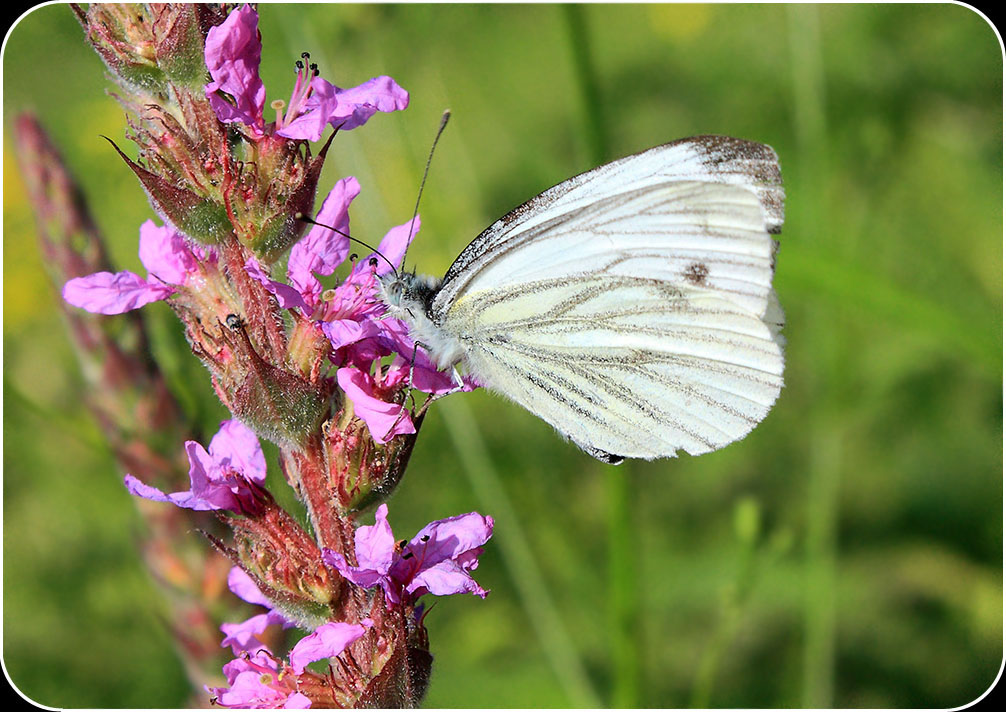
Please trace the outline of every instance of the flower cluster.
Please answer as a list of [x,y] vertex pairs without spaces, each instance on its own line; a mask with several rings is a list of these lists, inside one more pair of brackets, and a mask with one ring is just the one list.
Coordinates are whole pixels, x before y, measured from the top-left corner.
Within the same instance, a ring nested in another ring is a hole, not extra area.
[[404,602],[412,604],[423,594],[444,595],[467,592],[485,598],[488,592],[476,583],[469,573],[477,567],[482,547],[492,535],[494,519],[474,512],[430,523],[408,542],[396,543],[387,519],[388,505],[382,504],[377,508],[375,525],[358,527],[355,536],[355,547],[358,565],[350,566],[342,554],[326,549],[323,554],[324,561],[358,586],[368,588],[378,586],[382,589],[388,606],[398,605]]
[[256,514],[260,509],[259,502],[266,475],[266,462],[259,442],[252,431],[234,419],[222,422],[220,429],[211,442],[208,451],[195,441],[185,442],[185,449],[190,465],[191,490],[167,495],[158,489],[143,483],[131,475],[126,475],[125,484],[130,493],[150,500],[170,503],[179,507],[201,511],[210,510],[225,510],[242,514]]
[[69,280],[64,286],[63,297],[70,304],[94,313],[110,315],[123,313],[153,302],[167,299],[181,289],[198,289],[208,272],[215,269],[217,260],[215,252],[186,240],[184,236],[167,226],[159,227],[150,219],[140,226],[139,257],[149,274],[146,279],[130,271],[101,272]]
[[275,100],[270,106],[277,111],[276,122],[266,126],[264,115],[266,91],[258,72],[261,54],[257,12],[247,5],[232,12],[222,24],[209,30],[206,40],[205,59],[212,81],[204,87],[211,106],[221,122],[243,124],[252,136],[258,138],[271,134],[291,139],[319,140],[326,126],[347,130],[361,126],[378,111],[387,112],[406,109],[409,95],[388,76],[380,76],[351,89],[341,89],[319,76],[316,65],[304,63],[310,56],[306,53],[297,62],[298,74],[289,104]]
[[[67,281],[62,292],[67,303],[98,314],[119,314],[164,300],[183,322],[193,351],[208,367],[215,390],[234,416],[222,423],[206,448],[194,439],[185,442],[190,487],[187,491],[167,492],[128,473],[124,486],[138,497],[212,515],[231,529],[232,542],[205,533],[213,546],[233,563],[226,584],[240,600],[266,609],[241,622],[222,623],[223,645],[235,658],[223,667],[227,685],[206,687],[217,704],[229,707],[414,706],[423,695],[430,666],[420,596],[471,593],[484,598],[488,593],[470,576],[493,530],[493,519],[474,512],[430,523],[408,542],[395,543],[384,502],[405,469],[421,420],[406,404],[411,388],[433,395],[460,390],[457,374],[440,372],[398,319],[390,318],[379,292],[379,277],[399,268],[422,223],[418,216],[389,230],[373,254],[354,262],[342,282],[325,286],[350,257],[349,207],[362,188],[353,176],[335,182],[306,234],[297,214],[310,208],[328,144],[312,159],[308,142],[320,140],[324,132],[359,128],[378,112],[400,111],[408,105],[409,95],[389,77],[381,76],[345,90],[323,79],[306,52],[299,61],[291,100],[271,102],[275,120],[266,120],[266,89],[259,75],[261,51],[257,12],[249,4],[230,11],[196,11],[187,27],[207,26],[176,45],[189,51],[200,45],[209,81],[193,92],[190,72],[184,85],[170,53],[143,55],[143,27],[125,39],[109,36],[108,16],[128,24],[129,16],[98,5],[83,18],[110,69],[129,91],[124,105],[136,108],[134,132],[143,163],[123,157],[140,179],[165,225],[147,221],[140,227],[140,259],[148,274],[103,271]],[[308,512],[309,529],[278,505],[266,486],[267,463],[258,438],[268,437],[279,447],[281,470]],[[178,100],[177,106],[159,108],[136,78],[136,62],[143,57],[175,91],[158,93],[158,101]],[[283,655],[272,651],[291,627],[309,632]],[[378,503],[374,526],[355,526],[361,510]],[[288,251],[285,280],[274,277],[273,263]]]

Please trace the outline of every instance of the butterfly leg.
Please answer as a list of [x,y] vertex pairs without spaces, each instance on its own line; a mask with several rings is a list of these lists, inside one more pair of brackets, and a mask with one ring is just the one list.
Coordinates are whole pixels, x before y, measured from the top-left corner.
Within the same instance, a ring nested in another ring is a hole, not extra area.
[[452,374],[453,388],[438,394],[429,394],[426,400],[423,404],[416,412],[417,417],[425,413],[429,406],[435,401],[452,394],[465,390],[465,385],[456,369],[452,369]]

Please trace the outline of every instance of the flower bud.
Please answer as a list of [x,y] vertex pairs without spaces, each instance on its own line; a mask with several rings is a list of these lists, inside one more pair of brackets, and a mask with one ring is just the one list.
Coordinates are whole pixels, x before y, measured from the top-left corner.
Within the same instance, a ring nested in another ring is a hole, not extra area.
[[221,512],[220,517],[233,531],[234,548],[227,547],[220,540],[209,537],[214,546],[247,573],[268,601],[288,619],[307,629],[313,629],[327,621],[332,615],[331,607],[338,597],[342,584],[339,576],[333,576],[322,563],[319,549],[311,536],[284,510],[269,497],[260,514],[253,517],[240,517]]
[[[429,651],[428,639],[421,618],[414,616],[414,611],[407,610],[395,613],[404,617],[406,625],[394,627],[396,634],[389,639],[379,640],[371,667],[378,672],[369,680],[355,707],[394,709],[419,707],[428,689],[433,658]],[[388,631],[393,627],[385,625],[384,630]],[[404,626],[406,635],[400,634]]]
[[287,252],[302,236],[308,225],[297,216],[312,214],[319,179],[334,132],[317,155],[312,158],[309,146],[279,137],[266,137],[245,146],[245,162],[254,162],[257,168],[255,172],[247,171],[224,194],[236,217],[238,239],[251,250],[262,264],[270,265]]
[[361,511],[383,502],[391,495],[404,473],[413,449],[424,415],[419,416],[413,420],[416,432],[395,436],[383,445],[375,442],[367,424],[357,418],[347,418],[345,410],[326,426],[326,445],[331,475],[333,479],[332,490],[343,509],[348,512]]
[[119,82],[129,88],[150,93],[161,91],[165,87],[167,79],[163,70],[158,66],[156,44],[153,32],[153,19],[147,7],[137,4],[121,4],[91,3],[85,11],[75,5],[74,10],[87,34],[87,38]]
[[108,140],[140,181],[153,207],[162,218],[179,232],[200,242],[207,244],[217,243],[232,232],[232,226],[224,206],[170,182],[133,161],[127,156],[110,139]]
[[305,438],[316,429],[328,407],[328,396],[321,387],[313,385],[296,375],[259,360],[246,374],[243,381],[233,394],[231,401],[235,413],[260,435],[276,443],[297,446],[303,444]]
[[204,40],[209,28],[224,21],[226,13],[208,4],[161,3],[155,4],[117,4],[91,3],[85,11],[74,5],[74,10],[87,34],[87,38],[120,84],[134,91],[153,93],[163,90],[169,81],[195,88],[203,83],[207,74],[204,62]]
[[[197,88],[205,81],[206,71],[203,57],[204,47],[204,34],[201,21],[206,22],[213,13],[213,8],[207,5],[182,3],[165,3],[151,6],[151,12],[154,16],[152,31],[156,56],[158,65],[170,81]],[[224,18],[218,11],[218,22]]]

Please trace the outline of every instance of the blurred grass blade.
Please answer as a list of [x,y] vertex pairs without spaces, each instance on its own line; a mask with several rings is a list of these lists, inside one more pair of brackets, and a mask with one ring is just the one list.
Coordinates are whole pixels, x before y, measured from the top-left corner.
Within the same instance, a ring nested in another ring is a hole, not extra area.
[[[615,708],[636,707],[639,703],[641,673],[639,647],[640,606],[637,582],[633,526],[631,514],[631,466],[627,463],[619,468],[606,467],[604,474],[607,511],[607,542],[608,568],[607,613],[611,666],[613,674],[611,704]],[[570,45],[575,77],[581,98],[581,122],[584,128],[592,166],[602,165],[610,159],[604,107],[597,72],[594,66],[585,6],[577,4],[563,4],[562,10]]]
[[834,677],[836,634],[835,588],[837,580],[837,521],[838,497],[843,459],[841,429],[819,427],[811,444],[811,459],[809,467],[806,548],[804,627],[804,663],[802,705],[808,708],[826,708],[834,705]]
[[[806,543],[803,660],[801,702],[804,707],[825,708],[833,704],[835,627],[834,599],[829,584],[835,581],[835,513],[840,467],[837,448],[827,447],[834,444],[831,423],[818,414],[808,425],[810,467],[808,473],[807,516],[809,527]],[[824,178],[829,172],[824,72],[822,66],[819,8],[809,5],[791,5],[787,7],[792,83],[794,121],[799,151],[798,172],[806,205],[800,206],[811,225],[827,225],[829,216],[825,200]],[[821,366],[827,394],[835,393],[837,370],[827,368],[844,354],[845,344],[839,344],[830,353],[832,358]],[[787,254],[787,272],[802,273],[789,259]]]
[[796,289],[819,300],[831,300],[837,306],[858,308],[870,314],[873,320],[886,320],[897,326],[907,328],[938,345],[952,356],[965,357],[989,373],[1002,373],[1002,322],[993,315],[982,315],[972,318],[924,295],[899,286],[883,275],[871,273],[866,267],[842,261],[799,243],[785,247],[786,268],[784,278],[786,287]]
[[584,6],[570,3],[561,6],[565,23],[567,27],[577,84],[580,91],[582,123],[585,129],[591,159],[594,165],[600,165],[608,160],[609,148],[605,127],[604,112],[604,103],[601,99],[596,71],[593,64]]
[[436,410],[442,415],[451,439],[460,457],[466,474],[486,513],[492,515],[496,522],[494,538],[500,548],[503,560],[530,622],[556,675],[572,707],[593,708],[600,706],[600,697],[593,688],[580,658],[551,597],[524,533],[524,527],[513,508],[489,455],[481,434],[475,424],[476,420],[464,399],[455,397],[443,400]]

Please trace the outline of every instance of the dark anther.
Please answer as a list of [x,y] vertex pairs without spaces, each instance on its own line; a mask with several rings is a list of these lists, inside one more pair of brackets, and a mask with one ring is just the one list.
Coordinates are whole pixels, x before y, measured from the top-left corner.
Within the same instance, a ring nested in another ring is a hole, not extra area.
[[313,71],[313,76],[316,77],[320,75],[320,72],[316,67]]
[[310,57],[310,53],[305,51],[306,52],[302,52],[301,57],[305,59],[306,59]]
[[301,60],[297,60],[295,63],[296,67],[298,70],[302,70],[304,68],[304,64]]
[[371,257],[369,261],[369,265],[376,268],[378,265],[378,261],[376,257]]
[[317,71],[318,69],[318,65],[315,63],[311,63],[309,66],[312,71]]
[[359,258],[358,254],[356,253],[352,253],[348,256],[350,261],[355,263]]
[[429,535],[424,535],[421,539],[422,543],[423,541],[424,543],[429,541],[430,537]]
[[409,540],[403,539],[398,542],[398,546],[400,549],[404,549],[407,545]]
[[412,552],[408,552],[402,556],[402,560],[407,560],[413,557],[413,553]]

